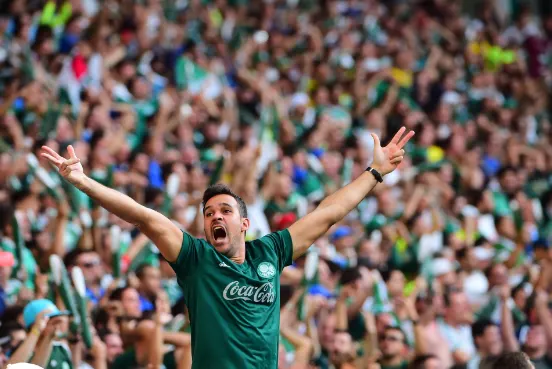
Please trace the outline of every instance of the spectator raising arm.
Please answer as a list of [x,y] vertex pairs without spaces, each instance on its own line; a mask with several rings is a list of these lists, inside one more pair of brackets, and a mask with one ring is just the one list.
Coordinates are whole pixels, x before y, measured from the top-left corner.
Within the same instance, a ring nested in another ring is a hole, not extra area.
[[89,196],[107,210],[128,222],[137,226],[159,249],[162,254],[168,261],[173,262],[178,258],[183,237],[182,233],[177,226],[161,214],[139,204],[127,196],[104,186],[85,175],[80,160],[76,155],[73,146],[67,147],[71,158],[65,159],[49,147],[44,146],[42,156],[48,160],[57,167],[62,177]]
[[536,296],[535,305],[537,316],[539,321],[542,325],[546,336],[547,348],[547,352],[546,354],[548,358],[552,358],[552,314],[548,306],[549,300],[549,296],[547,292],[543,290],[536,290]]
[[501,309],[501,332],[505,351],[514,352],[519,350],[519,344],[516,338],[515,333],[515,328],[510,307],[508,305],[511,297],[511,293],[510,288],[508,284],[500,287]]
[[[326,233],[332,226],[340,221],[359,204],[376,185],[377,181],[373,173],[365,172],[350,184],[324,199],[315,210],[294,224],[289,229],[293,243],[293,258],[295,259],[305,253],[310,246],[320,237]],[[405,135],[406,128],[402,127],[395,135],[391,141],[386,147],[382,148],[378,136],[372,133],[374,141],[374,159],[371,166],[383,176],[393,171],[403,159],[404,153],[403,148],[414,134],[413,130]]]

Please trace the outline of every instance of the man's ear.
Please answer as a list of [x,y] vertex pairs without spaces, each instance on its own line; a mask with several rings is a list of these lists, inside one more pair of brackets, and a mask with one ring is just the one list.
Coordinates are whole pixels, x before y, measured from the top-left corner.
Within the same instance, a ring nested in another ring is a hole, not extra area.
[[242,232],[246,232],[249,229],[250,225],[250,220],[247,218],[242,218],[242,223],[241,230]]

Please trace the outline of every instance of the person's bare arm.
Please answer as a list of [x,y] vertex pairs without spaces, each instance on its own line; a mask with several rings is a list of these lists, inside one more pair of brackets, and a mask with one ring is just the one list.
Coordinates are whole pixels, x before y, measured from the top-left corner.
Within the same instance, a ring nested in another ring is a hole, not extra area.
[[93,359],[93,369],[107,369],[107,357],[106,346],[100,338],[96,336],[93,341],[93,345],[90,350],[90,354]]
[[335,308],[336,320],[336,324],[335,329],[341,331],[348,331],[348,322],[347,309],[346,302],[347,298],[354,294],[351,286],[344,286],[336,302]]
[[[372,173],[364,172],[355,180],[326,198],[322,202],[315,210],[292,225],[289,229],[293,243],[293,260],[305,253],[312,244],[329,230],[332,226],[340,221],[362,201],[378,182]],[[371,166],[382,175],[388,174],[396,168],[403,158],[404,152],[402,148],[414,134],[412,131],[404,135],[406,129],[403,126],[385,148],[381,147],[378,135],[372,134],[375,143],[374,152],[374,161]]]
[[67,226],[70,209],[69,205],[65,199],[59,203],[57,208],[58,212],[56,217],[55,224],[54,239],[50,253],[63,257],[64,252],[65,240],[65,230]]
[[508,305],[508,303],[511,294],[509,285],[507,284],[502,286],[500,290],[501,306],[501,331],[502,337],[504,344],[504,349],[509,352],[515,352],[519,350],[519,344],[516,338],[515,333],[514,324],[511,311]]
[[552,358],[552,314],[548,307],[549,297],[548,293],[543,290],[537,290],[536,293],[537,294],[535,304],[538,319],[540,323],[544,328],[548,348],[547,349],[547,355]]
[[151,344],[148,357],[148,368],[154,369],[161,368],[163,361],[163,326],[160,317],[160,312],[156,311],[154,318],[154,325],[153,330],[151,336]]
[[24,362],[28,362],[36,348],[41,332],[44,327],[45,321],[43,317],[38,317],[36,323],[35,323],[23,342],[11,356],[7,364],[12,364]]
[[311,340],[307,337],[298,333],[290,324],[290,314],[294,311],[291,307],[296,306],[304,290],[302,289],[297,289],[290,300],[282,310],[281,313],[281,318],[280,333],[285,338],[295,347],[295,358],[293,368],[298,369],[306,368],[309,362],[312,352],[313,346]]
[[361,268],[361,273],[362,277],[361,282],[361,286],[358,291],[355,291],[354,296],[354,300],[347,308],[347,315],[348,319],[352,319],[360,313],[365,302],[368,297],[372,295],[373,289],[373,281],[370,272],[366,268]]
[[378,335],[376,326],[375,317],[372,313],[366,312],[363,313],[365,324],[365,328],[366,332],[364,338],[365,359],[366,367],[368,367],[370,363],[374,361],[377,356],[378,346]]
[[53,342],[56,329],[59,325],[61,321],[59,318],[53,318],[47,321],[46,326],[43,331],[36,346],[36,350],[34,352],[34,356],[31,362],[33,364],[35,364],[41,367],[45,367],[48,365],[53,346]]
[[161,214],[138,203],[122,193],[106,187],[85,175],[81,164],[72,146],[68,148],[70,159],[65,159],[49,147],[44,146],[42,156],[46,158],[59,169],[61,175],[70,183],[85,193],[102,207],[126,221],[138,227],[158,248],[167,261],[173,262],[177,260],[181,247],[183,235],[180,229],[167,218]]

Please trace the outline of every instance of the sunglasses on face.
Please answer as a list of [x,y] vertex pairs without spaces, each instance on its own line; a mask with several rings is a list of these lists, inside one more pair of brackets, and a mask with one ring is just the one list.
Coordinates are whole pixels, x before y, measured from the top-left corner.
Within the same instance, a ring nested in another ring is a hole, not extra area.
[[398,342],[402,342],[402,338],[390,335],[383,335],[381,336],[380,337],[380,341]]
[[100,265],[100,262],[98,261],[89,261],[91,262],[86,262],[82,263],[83,268],[89,269],[94,267]]

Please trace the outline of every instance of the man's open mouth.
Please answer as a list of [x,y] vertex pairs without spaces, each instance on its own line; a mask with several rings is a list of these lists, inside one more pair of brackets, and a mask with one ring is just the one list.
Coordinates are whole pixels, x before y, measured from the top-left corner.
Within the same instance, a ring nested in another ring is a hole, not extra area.
[[218,225],[213,227],[213,237],[215,241],[226,238],[227,233],[225,228],[222,226]]

